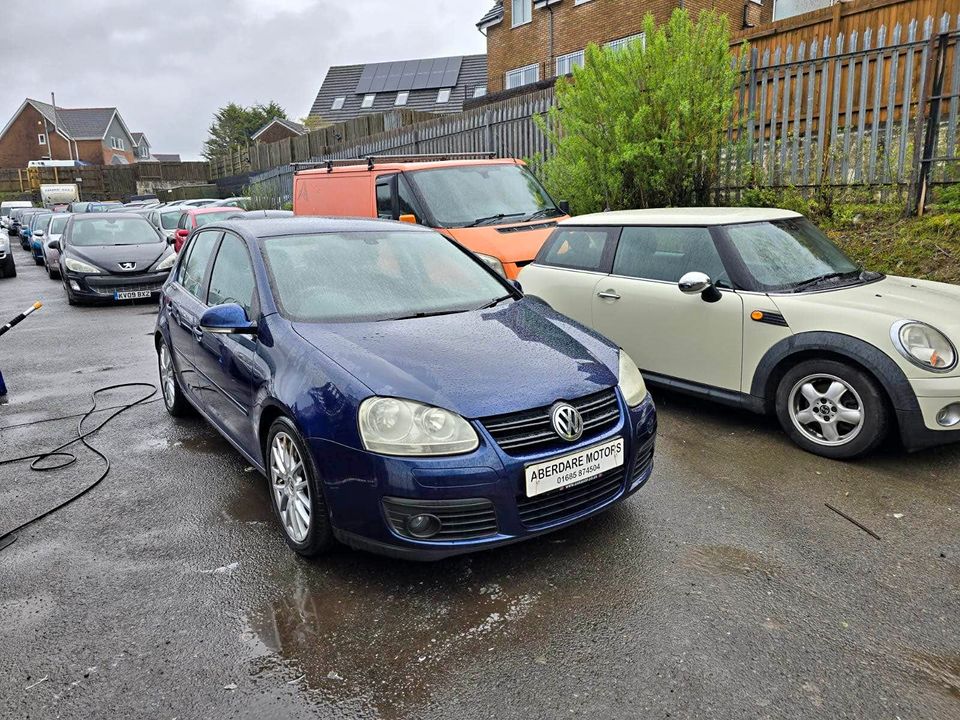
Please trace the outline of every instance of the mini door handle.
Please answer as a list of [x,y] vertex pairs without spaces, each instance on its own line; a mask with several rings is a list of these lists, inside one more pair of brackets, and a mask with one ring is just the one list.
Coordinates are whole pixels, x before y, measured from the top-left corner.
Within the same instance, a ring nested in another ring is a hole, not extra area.
[[605,291],[597,292],[597,296],[603,299],[616,300],[622,299],[620,298],[622,297],[613,290],[609,290]]

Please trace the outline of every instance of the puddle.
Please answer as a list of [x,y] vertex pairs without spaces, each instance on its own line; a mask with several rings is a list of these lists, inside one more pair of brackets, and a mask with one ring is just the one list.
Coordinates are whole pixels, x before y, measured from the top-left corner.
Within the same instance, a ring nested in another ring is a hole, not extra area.
[[196,435],[189,436],[179,440],[170,443],[172,447],[189,451],[206,454],[221,453],[232,449],[227,442],[227,441],[211,431]]
[[[252,471],[242,476],[235,485],[235,491],[233,495],[227,502],[224,509],[225,516],[242,523],[274,523],[273,511],[267,487],[267,481],[257,471]],[[276,532],[282,532],[278,523],[276,524]]]
[[764,555],[739,547],[723,545],[705,545],[692,548],[687,554],[684,561],[687,566],[697,570],[712,573],[723,573],[746,574],[757,572],[770,576],[776,575],[780,569],[779,565]]
[[922,676],[948,694],[955,698],[960,700],[960,656],[942,656],[926,653],[916,652],[908,656],[908,661]]

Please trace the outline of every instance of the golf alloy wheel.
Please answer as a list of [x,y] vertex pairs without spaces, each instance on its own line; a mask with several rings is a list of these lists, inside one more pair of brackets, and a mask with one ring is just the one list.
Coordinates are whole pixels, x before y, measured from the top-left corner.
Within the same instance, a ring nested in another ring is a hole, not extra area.
[[159,364],[162,389],[164,400],[168,408],[172,406],[176,399],[176,382],[172,358],[170,353],[165,343],[162,343],[159,350]]
[[312,509],[309,484],[303,460],[296,445],[286,432],[280,431],[274,435],[270,449],[270,481],[275,503],[286,534],[294,543],[301,544],[306,541],[311,527]]
[[862,431],[865,421],[864,405],[860,396],[852,386],[838,376],[827,374],[816,374],[804,377],[793,386],[789,399],[789,411],[792,422],[799,432],[815,444],[831,447],[841,446],[852,442]]

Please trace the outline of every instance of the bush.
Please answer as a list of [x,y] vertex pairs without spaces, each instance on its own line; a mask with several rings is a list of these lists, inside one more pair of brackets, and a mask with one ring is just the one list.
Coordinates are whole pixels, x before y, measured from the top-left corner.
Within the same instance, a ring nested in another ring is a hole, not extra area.
[[577,214],[608,209],[709,204],[710,194],[718,178],[725,125],[732,109],[737,73],[729,47],[729,32],[726,17],[713,11],[702,12],[695,23],[685,10],[675,10],[667,24],[658,28],[649,14],[644,21],[644,42],[637,41],[620,50],[590,46],[586,49],[585,66],[574,70],[573,80],[559,79],[556,88],[556,105],[541,124],[557,151],[554,156],[542,162],[541,171],[548,189],[557,197],[568,198]]

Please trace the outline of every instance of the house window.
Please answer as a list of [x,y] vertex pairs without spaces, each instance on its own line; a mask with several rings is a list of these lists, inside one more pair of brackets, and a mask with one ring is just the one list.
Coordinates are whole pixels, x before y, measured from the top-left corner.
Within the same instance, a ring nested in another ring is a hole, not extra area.
[[575,6],[578,5],[584,4],[591,1],[592,0],[575,0],[574,4]]
[[361,106],[361,108],[367,109],[373,107],[376,98],[376,94],[374,93],[372,94],[366,94],[363,99]]
[[512,7],[511,18],[512,28],[529,23],[532,15],[532,0],[512,0]]
[[125,144],[123,139],[121,138],[117,138],[117,149],[123,151],[121,150],[125,150]]
[[478,86],[474,88],[473,94],[473,98],[479,98],[485,96],[487,93],[487,88],[484,84],[483,86]]
[[341,96],[342,97],[336,97],[333,102],[331,108],[333,110],[339,110],[343,108],[345,103],[346,98]]
[[640,33],[612,41],[606,44],[606,47],[615,50],[619,50],[636,41],[638,41],[642,44],[645,42],[644,37],[644,33]]
[[409,91],[398,92],[395,102],[395,106],[404,106],[408,103]]
[[556,58],[556,69],[555,74],[561,77],[572,73],[575,67],[582,67],[584,64],[584,50],[575,52],[560,56]]
[[437,104],[443,104],[449,102],[451,94],[451,89],[447,88],[439,90],[436,100]]
[[532,64],[527,66],[508,71],[505,76],[505,89],[510,89],[526,85],[535,83],[539,81],[539,64]]
[[38,144],[42,146],[46,145],[47,143],[46,135],[44,134],[38,134]]

